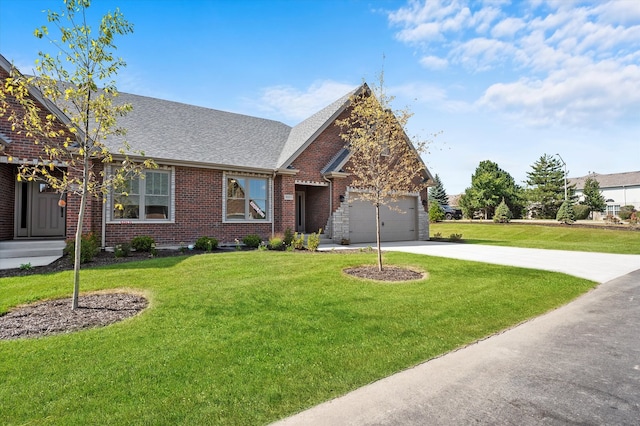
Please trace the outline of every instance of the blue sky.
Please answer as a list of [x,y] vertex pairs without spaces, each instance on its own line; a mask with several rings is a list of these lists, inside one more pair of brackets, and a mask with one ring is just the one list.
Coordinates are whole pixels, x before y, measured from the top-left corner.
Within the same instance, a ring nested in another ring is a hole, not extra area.
[[[134,33],[117,39],[118,53],[128,64],[117,76],[118,90],[277,120],[294,125],[365,81],[375,83],[384,65],[386,91],[395,96],[394,108],[409,107],[413,113],[407,132],[423,139],[442,131],[423,158],[434,175],[439,174],[449,195],[463,192],[480,161],[492,160],[522,184],[533,163],[543,154],[560,154],[566,163],[571,178],[592,173],[614,173],[640,170],[640,0],[597,1],[543,0],[502,1],[294,0],[213,1],[125,0],[93,0],[90,20],[118,7],[135,27]],[[47,41],[35,39],[32,30],[46,23],[45,9],[61,10],[62,0],[0,0],[0,52],[25,72],[31,70],[39,50],[55,52]]]

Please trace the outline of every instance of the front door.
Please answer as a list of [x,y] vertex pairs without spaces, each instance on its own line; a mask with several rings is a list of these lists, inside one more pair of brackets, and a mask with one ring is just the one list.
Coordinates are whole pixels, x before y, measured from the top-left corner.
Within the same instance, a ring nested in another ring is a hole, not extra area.
[[305,232],[305,191],[296,191],[296,232],[303,233]]
[[66,208],[59,205],[60,195],[47,184],[42,182],[18,182],[16,194],[16,236],[21,237],[65,237]]

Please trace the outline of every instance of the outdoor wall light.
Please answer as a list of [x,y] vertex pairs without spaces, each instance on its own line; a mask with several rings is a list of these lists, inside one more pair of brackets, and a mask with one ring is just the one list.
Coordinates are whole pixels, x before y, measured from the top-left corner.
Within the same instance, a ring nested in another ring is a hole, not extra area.
[[340,202],[344,202],[345,198],[345,197],[344,195],[340,195],[339,198]]

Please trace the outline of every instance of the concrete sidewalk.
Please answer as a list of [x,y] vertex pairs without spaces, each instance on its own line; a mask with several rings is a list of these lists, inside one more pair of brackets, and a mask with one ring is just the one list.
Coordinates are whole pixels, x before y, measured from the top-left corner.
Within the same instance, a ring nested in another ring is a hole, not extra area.
[[605,283],[567,305],[502,333],[381,380],[276,423],[281,426],[307,425],[456,425],[475,424],[528,425],[599,424],[637,425],[640,418],[640,344],[638,340],[638,325],[640,321],[640,256],[610,255],[425,242],[383,244],[384,249],[535,268],[562,272]]

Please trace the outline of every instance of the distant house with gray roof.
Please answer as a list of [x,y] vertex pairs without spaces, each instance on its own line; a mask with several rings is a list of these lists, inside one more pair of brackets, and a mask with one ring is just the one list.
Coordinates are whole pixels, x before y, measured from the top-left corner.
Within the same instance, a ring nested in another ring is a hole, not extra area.
[[606,211],[599,215],[594,216],[595,219],[609,214],[617,217],[621,207],[628,205],[634,206],[636,210],[640,210],[640,170],[633,172],[629,172],[609,174],[602,174],[594,173],[581,177],[568,179],[568,184],[574,184],[576,188],[575,193],[580,201],[584,200],[584,189],[585,181],[590,177],[598,181],[601,192],[607,204]]
[[[349,154],[335,121],[348,116],[351,96],[369,88],[364,84],[293,127],[277,121],[120,92],[118,101],[131,104],[134,110],[118,120],[119,126],[127,129],[126,140],[133,150],[142,152],[158,164],[160,168],[146,171],[144,180],[134,179],[127,194],[111,192],[105,201],[91,200],[86,229],[100,236],[103,247],[111,247],[140,235],[151,235],[160,246],[192,243],[200,236],[213,236],[223,243],[231,243],[252,233],[264,238],[289,230],[307,233],[323,231],[325,237],[336,241],[375,242],[374,208],[355,199],[345,167],[349,160]],[[71,194],[58,194],[41,182],[17,182],[16,173],[19,166],[38,157],[33,143],[15,134],[6,120],[0,119],[0,188],[2,203],[0,207],[0,240],[54,238],[70,238],[78,203]],[[428,217],[422,205],[422,194],[408,194],[397,202],[404,215],[393,209],[382,208],[383,241],[428,239]],[[43,110],[60,115],[60,110],[34,91],[33,96]],[[11,68],[10,63],[0,55],[0,71],[4,81]],[[105,142],[116,153],[123,142],[115,137]],[[66,197],[66,207],[59,207],[58,201]],[[425,179],[431,178],[425,166]]]

